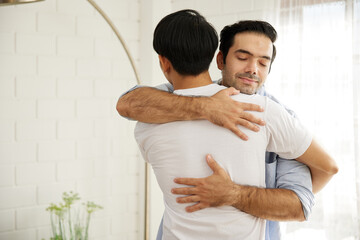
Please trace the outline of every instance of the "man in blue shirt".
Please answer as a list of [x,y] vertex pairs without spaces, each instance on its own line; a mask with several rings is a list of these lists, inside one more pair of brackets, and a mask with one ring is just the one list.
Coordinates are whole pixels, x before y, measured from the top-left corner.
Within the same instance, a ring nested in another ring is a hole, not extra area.
[[[273,44],[277,36],[275,29],[268,23],[260,21],[240,21],[223,29],[220,38],[220,50],[217,56],[218,68],[222,71],[222,75],[231,88],[222,91],[211,97],[199,97],[193,98],[169,94],[174,90],[170,84],[166,84],[159,87],[162,91],[152,88],[144,87],[133,89],[119,98],[117,109],[120,115],[148,123],[161,123],[180,120],[206,119],[216,124],[227,128],[246,141],[247,136],[235,126],[242,125],[254,131],[258,130],[257,124],[263,125],[262,120],[256,118],[246,111],[261,111],[260,107],[250,104],[242,103],[236,103],[228,97],[239,92],[234,89],[247,94],[252,94],[256,93],[267,96],[278,102],[275,98],[268,94],[262,86],[271,68],[272,63],[276,55],[276,47],[272,44],[272,54],[271,58],[262,54],[260,50],[266,48],[262,42],[250,37],[255,33],[270,39]],[[189,185],[189,187],[173,189],[173,194],[190,195],[185,197],[179,197],[177,201],[181,203],[196,203],[186,209],[189,213],[207,207],[213,207],[225,205],[230,205],[256,217],[267,219],[266,239],[281,239],[278,221],[286,221],[293,220],[302,221],[308,218],[314,203],[314,193],[320,190],[330,179],[329,175],[312,168],[312,180],[309,169],[305,165],[293,160],[284,160],[272,153],[266,153],[266,188],[261,188],[237,185],[237,191],[223,191],[223,186],[232,181],[226,173],[212,158],[209,165],[215,173],[207,178],[199,179],[175,179],[175,183]],[[232,52],[228,52],[240,38],[242,42],[239,48]],[[159,229],[158,239],[161,239],[161,225]]]

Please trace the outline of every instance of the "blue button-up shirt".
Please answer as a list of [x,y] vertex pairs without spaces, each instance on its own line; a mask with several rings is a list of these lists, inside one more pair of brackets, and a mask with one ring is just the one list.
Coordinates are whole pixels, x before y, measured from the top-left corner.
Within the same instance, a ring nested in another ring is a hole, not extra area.
[[[305,218],[308,219],[309,215],[314,204],[314,197],[312,190],[311,174],[307,166],[295,160],[282,159],[276,154],[267,152],[265,161],[266,163],[266,188],[279,188],[288,189],[294,191],[297,195],[302,204],[302,206]],[[281,235],[280,226],[279,222],[267,220],[266,225],[266,240],[281,240]],[[263,86],[257,93],[263,96],[267,96],[274,101],[280,104],[294,117],[296,117],[294,112],[283,105],[274,97],[266,92]],[[164,91],[173,92],[173,86],[168,83],[164,84],[155,87]],[[162,220],[157,235],[157,240],[162,240]],[[142,86],[136,86],[123,94],[122,96],[131,91]],[[219,81],[214,81],[214,83],[219,83]]]

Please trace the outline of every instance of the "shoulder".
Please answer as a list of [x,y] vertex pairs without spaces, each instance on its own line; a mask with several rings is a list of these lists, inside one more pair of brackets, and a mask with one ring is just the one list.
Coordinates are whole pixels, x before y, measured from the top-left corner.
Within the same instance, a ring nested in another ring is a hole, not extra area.
[[291,109],[281,102],[274,96],[267,91],[266,90],[264,86],[262,86],[257,93],[257,94],[268,97],[268,98],[282,106],[290,115],[296,118],[297,118],[297,116],[295,112]]
[[291,116],[281,104],[268,97],[264,97],[264,109],[265,115],[267,119],[266,121],[271,121],[278,120],[281,118],[290,118]]
[[256,94],[250,95],[240,93],[240,94],[235,95],[231,96],[233,100],[240,101],[238,102],[251,103],[256,104],[261,106],[264,108],[266,107],[267,103],[267,97]]

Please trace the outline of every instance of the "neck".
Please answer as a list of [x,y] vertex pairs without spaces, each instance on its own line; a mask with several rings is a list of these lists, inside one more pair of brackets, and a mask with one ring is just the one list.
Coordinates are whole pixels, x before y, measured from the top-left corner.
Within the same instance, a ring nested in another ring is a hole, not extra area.
[[205,71],[205,72],[198,74],[200,75],[192,76],[185,76],[177,74],[172,78],[172,83],[174,87],[174,90],[183,89],[193,88],[205,86],[211,84],[212,82],[211,78],[208,71]]

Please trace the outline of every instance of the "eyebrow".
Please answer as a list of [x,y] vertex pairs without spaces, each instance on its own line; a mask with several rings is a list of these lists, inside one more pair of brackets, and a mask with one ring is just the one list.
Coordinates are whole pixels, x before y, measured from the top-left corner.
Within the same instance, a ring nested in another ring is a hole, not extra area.
[[[254,54],[246,50],[240,49],[239,49],[235,51],[235,53],[239,53],[238,52],[247,54],[253,56],[254,56]],[[264,55],[266,56],[260,56],[260,58],[263,58],[268,60],[271,61],[271,57]]]

